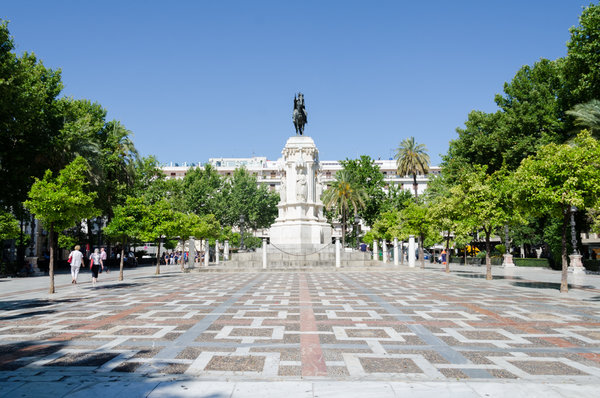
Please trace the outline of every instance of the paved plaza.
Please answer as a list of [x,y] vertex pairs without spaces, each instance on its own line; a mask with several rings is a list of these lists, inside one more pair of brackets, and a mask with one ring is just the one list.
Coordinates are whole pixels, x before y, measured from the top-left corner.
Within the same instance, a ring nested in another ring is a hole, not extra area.
[[80,285],[70,285],[70,275],[57,275],[57,295],[47,295],[48,277],[0,280],[0,396],[22,397],[45,396],[109,396],[280,397],[321,397],[472,396],[598,396],[600,384],[600,276],[586,275],[573,282],[570,294],[560,294],[556,286],[561,273],[547,270],[504,270],[496,268],[493,282],[482,279],[484,268],[455,266],[452,274],[445,274],[440,268],[410,269],[406,267],[336,272],[180,273],[175,266],[163,266],[163,273],[156,277],[150,267],[126,271],[125,282],[116,282],[117,272],[102,274],[98,288],[91,288],[89,272],[80,275]]

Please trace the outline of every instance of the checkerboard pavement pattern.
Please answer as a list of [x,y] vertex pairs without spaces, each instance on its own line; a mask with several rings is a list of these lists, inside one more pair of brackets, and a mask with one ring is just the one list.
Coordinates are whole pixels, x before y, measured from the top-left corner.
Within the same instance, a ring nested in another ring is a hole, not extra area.
[[73,291],[54,300],[0,298],[0,382],[79,372],[115,378],[130,376],[179,375],[197,378],[236,380],[281,380],[307,378],[346,380],[399,380],[428,381],[467,379],[507,379],[600,382],[600,305],[563,296],[551,296],[537,290],[501,285],[482,280],[467,280],[438,272],[407,269],[393,272],[194,273],[136,277],[119,284],[107,284],[97,288],[72,286]]

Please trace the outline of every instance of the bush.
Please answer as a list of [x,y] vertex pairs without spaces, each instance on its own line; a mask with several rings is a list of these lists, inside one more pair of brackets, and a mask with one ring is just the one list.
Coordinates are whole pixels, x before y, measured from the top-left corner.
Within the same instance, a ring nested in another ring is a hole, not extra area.
[[476,254],[476,258],[483,259],[487,258],[486,257],[486,251],[483,250],[481,251]]
[[516,266],[527,267],[542,267],[546,268],[550,266],[549,262],[547,258],[513,258],[513,260]]

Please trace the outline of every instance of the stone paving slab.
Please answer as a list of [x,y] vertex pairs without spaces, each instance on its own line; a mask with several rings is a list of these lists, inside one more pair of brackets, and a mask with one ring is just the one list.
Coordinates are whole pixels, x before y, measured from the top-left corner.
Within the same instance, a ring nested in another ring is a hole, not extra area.
[[[155,277],[149,268],[127,273],[125,282],[117,283],[115,272],[104,276],[96,289],[87,282],[72,286],[57,278],[57,295],[49,296],[33,283],[0,291],[0,396],[106,396],[169,396],[260,397],[277,396],[308,397],[345,395],[367,397],[435,395],[492,396],[503,390],[517,397],[543,387],[548,396],[585,396],[600,385],[600,305],[593,298],[596,293],[595,279],[588,278],[585,291],[564,296],[551,290],[512,285],[507,278],[490,281],[446,274],[437,269],[409,269],[405,267],[392,271],[323,272],[179,273],[175,268]],[[533,279],[534,273],[519,275],[520,281]],[[464,273],[477,274],[477,269],[461,269]]]

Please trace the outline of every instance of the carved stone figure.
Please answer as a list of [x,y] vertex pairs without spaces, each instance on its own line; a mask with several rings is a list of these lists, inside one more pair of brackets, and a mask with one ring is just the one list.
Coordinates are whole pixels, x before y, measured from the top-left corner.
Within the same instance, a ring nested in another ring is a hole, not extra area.
[[307,184],[306,177],[303,173],[298,176],[298,180],[296,186],[296,191],[297,195],[296,199],[301,202],[306,202],[307,194]]
[[280,199],[282,203],[286,203],[286,196],[287,194],[286,189],[287,191],[286,183],[286,179],[285,175],[281,177],[281,183],[279,192],[280,194]]

